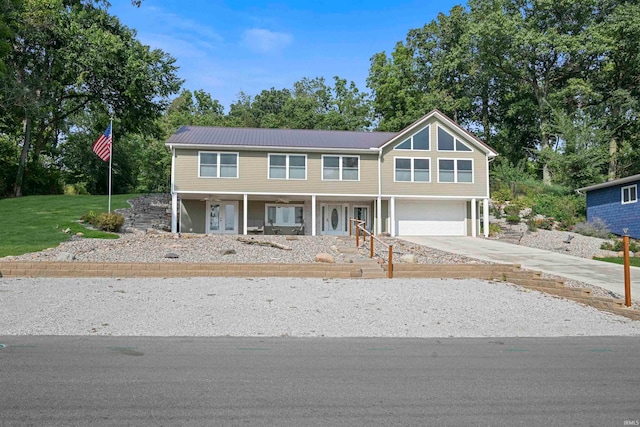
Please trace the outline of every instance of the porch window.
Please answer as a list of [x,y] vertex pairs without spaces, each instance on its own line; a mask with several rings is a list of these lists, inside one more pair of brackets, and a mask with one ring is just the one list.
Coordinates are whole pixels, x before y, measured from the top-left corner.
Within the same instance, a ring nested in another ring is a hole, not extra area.
[[199,177],[212,178],[238,178],[238,153],[203,152],[199,152]]
[[302,180],[306,179],[306,155],[269,154],[269,179],[297,179]]
[[355,156],[322,156],[323,166],[323,171],[322,180],[359,180],[359,157]]
[[637,201],[637,185],[635,184],[630,186],[622,187],[622,204],[636,203]]
[[283,226],[292,226],[301,225],[303,222],[303,205],[266,205],[267,213],[266,223],[270,225]]

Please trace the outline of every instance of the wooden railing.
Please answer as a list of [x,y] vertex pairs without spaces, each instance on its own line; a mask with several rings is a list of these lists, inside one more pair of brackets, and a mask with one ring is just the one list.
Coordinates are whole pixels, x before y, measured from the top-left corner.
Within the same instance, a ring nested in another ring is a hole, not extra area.
[[[374,257],[376,245],[373,243],[376,241],[388,249],[387,257],[388,269],[388,278],[393,278],[393,245],[389,245],[379,239],[366,229],[365,225],[365,221],[354,218],[349,218],[349,235],[353,236],[355,231],[356,247],[360,247],[360,235],[362,235],[364,245],[367,241],[367,237],[369,238],[370,258]],[[380,256],[384,259],[383,255]]]

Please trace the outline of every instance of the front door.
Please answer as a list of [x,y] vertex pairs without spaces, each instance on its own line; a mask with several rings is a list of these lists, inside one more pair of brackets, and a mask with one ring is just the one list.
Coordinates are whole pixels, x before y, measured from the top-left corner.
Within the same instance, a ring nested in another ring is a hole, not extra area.
[[336,235],[344,235],[347,231],[347,222],[345,209],[348,209],[342,205],[335,205],[327,204],[323,212],[324,230],[325,234]]
[[370,231],[369,222],[368,211],[368,207],[366,206],[355,206],[354,209],[354,213],[353,217],[356,219],[361,220],[365,222],[365,228]]
[[220,234],[238,234],[238,202],[210,202],[208,212],[207,233]]

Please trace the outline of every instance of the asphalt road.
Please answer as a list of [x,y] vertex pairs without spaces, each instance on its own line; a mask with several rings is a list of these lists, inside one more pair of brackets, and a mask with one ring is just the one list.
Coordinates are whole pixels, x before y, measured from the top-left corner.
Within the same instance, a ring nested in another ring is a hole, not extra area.
[[640,338],[604,338],[360,339],[79,337],[0,336],[0,425],[352,425],[524,425],[579,425],[608,426],[638,425],[640,418]]

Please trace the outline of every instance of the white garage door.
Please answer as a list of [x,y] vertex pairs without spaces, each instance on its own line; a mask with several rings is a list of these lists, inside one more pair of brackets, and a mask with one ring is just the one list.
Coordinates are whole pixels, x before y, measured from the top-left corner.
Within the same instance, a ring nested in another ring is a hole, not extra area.
[[466,202],[456,201],[396,201],[396,233],[401,236],[422,235],[441,236],[466,235]]

